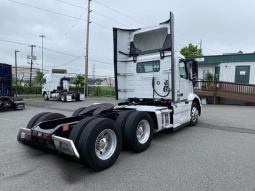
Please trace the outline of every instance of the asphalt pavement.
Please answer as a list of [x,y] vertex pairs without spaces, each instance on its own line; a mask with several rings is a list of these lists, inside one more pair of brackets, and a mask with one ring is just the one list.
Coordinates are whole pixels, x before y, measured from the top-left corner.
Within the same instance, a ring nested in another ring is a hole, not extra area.
[[28,122],[35,114],[46,111],[62,113],[67,116],[71,116],[74,110],[80,107],[90,105],[93,103],[112,103],[116,105],[119,101],[117,101],[112,98],[89,98],[84,101],[78,102],[63,103],[59,101],[46,101],[27,102],[25,111],[0,111],[0,138],[1,142],[0,151],[0,190],[55,190],[67,191],[74,190],[170,190],[176,191],[199,190],[230,190],[232,191],[255,190],[255,167],[254,163],[255,155],[255,106],[209,105],[203,105],[203,112],[196,127],[185,127],[175,132],[167,130],[154,134],[153,140],[148,150],[142,153],[137,154],[130,151],[122,151],[118,159],[114,165],[105,171],[97,172],[81,165],[75,161],[54,153],[50,153],[35,149],[17,142],[16,137],[20,126],[26,126]]

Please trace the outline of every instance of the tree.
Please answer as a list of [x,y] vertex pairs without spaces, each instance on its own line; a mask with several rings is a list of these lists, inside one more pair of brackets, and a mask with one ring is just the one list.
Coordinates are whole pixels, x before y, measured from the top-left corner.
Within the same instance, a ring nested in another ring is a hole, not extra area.
[[41,82],[44,75],[42,72],[38,71],[36,71],[36,74],[35,81],[41,85]]
[[82,75],[78,74],[78,76],[77,74],[75,78],[73,78],[72,82],[75,86],[78,91],[80,90],[78,89],[84,87],[85,83],[84,81],[85,79],[85,75]]
[[180,53],[184,56],[187,57],[199,56],[203,56],[202,51],[202,49],[200,49],[196,46],[190,43],[189,44],[189,45],[181,49]]
[[242,54],[244,53],[240,50],[239,49],[238,54]]

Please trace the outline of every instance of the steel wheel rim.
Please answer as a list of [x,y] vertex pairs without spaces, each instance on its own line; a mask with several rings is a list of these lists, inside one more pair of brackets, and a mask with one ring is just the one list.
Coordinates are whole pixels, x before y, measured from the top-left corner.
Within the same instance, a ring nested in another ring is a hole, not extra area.
[[47,100],[47,96],[48,97],[46,93],[44,95],[44,99]]
[[198,118],[198,111],[196,107],[193,107],[191,113],[191,119],[194,123]]
[[110,158],[114,153],[116,149],[117,145],[117,139],[116,135],[114,131],[110,129],[106,129],[100,133],[97,138],[95,144],[95,151],[97,156],[102,160],[106,160]]
[[150,134],[150,125],[148,121],[147,120],[144,120],[140,121],[140,122],[137,127],[136,134],[138,142],[142,144],[146,143],[148,141]]
[[64,101],[64,95],[61,96],[61,101]]

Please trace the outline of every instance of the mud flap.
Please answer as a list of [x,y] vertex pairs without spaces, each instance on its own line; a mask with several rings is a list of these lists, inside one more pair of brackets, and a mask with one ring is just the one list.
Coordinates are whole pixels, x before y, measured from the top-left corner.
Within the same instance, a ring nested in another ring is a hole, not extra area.
[[54,144],[57,150],[60,152],[67,154],[71,156],[73,156],[77,158],[80,158],[80,156],[72,140],[64,138],[54,135],[51,136],[51,137],[54,142]]

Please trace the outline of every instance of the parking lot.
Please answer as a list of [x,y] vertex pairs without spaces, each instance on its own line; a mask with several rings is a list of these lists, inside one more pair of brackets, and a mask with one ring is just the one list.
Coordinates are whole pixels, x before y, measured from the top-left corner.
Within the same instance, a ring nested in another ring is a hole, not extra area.
[[81,165],[75,161],[58,155],[54,153],[49,153],[35,149],[17,142],[16,137],[20,127],[25,127],[29,121],[35,114],[46,111],[62,113],[67,116],[71,116],[74,110],[80,107],[90,105],[93,103],[112,103],[116,105],[119,101],[117,101],[112,98],[89,98],[81,102],[74,102],[64,103],[57,101],[46,101],[27,102],[25,111],[0,111],[0,138],[1,142],[0,151],[0,190],[59,190],[63,191],[78,190],[183,190],[255,190],[255,116],[255,106],[205,105],[203,105],[203,112],[196,127],[186,127],[174,132],[167,130],[155,134],[149,149],[142,153],[137,154],[130,151],[122,151],[116,163],[110,168],[101,172],[96,172],[88,168]]

